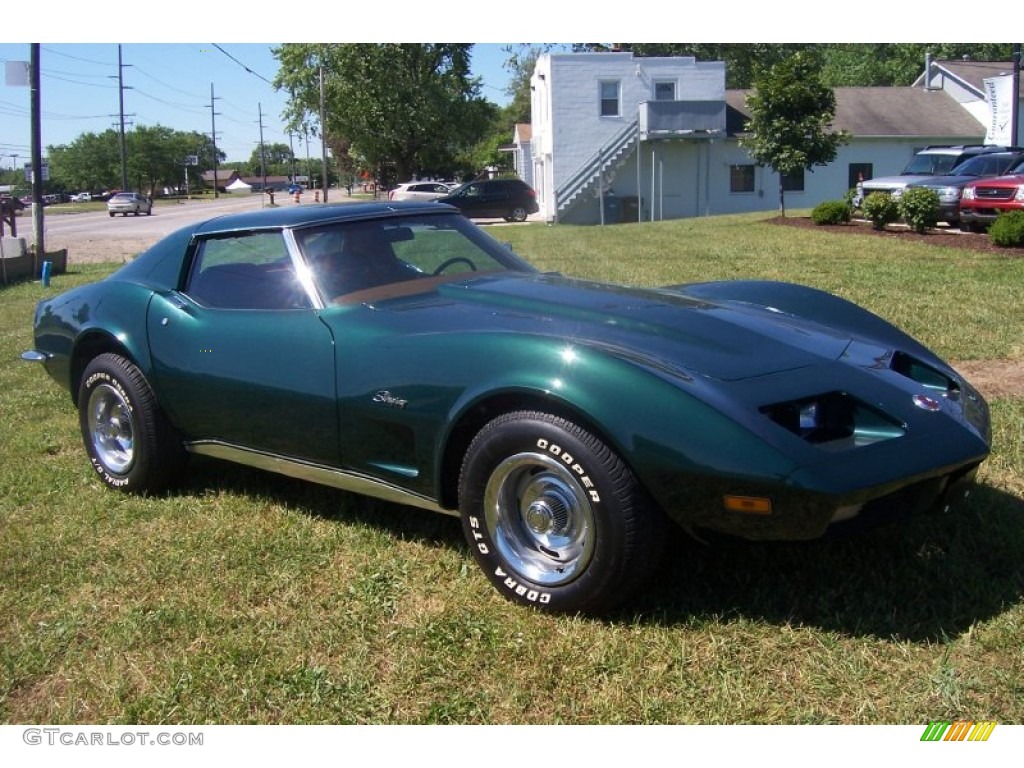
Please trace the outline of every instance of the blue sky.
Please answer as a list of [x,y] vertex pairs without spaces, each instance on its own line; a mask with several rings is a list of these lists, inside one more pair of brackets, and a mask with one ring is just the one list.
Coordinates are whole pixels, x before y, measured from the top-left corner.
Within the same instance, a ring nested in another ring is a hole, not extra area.
[[[271,52],[272,44],[244,43],[125,43],[121,45],[126,127],[160,124],[178,130],[209,134],[215,119],[219,147],[231,161],[248,159],[260,140],[260,112],[265,143],[290,142],[281,115],[287,98],[268,84],[276,76],[278,63]],[[40,43],[42,146],[68,144],[85,132],[99,133],[118,124],[117,43]],[[9,168],[30,160],[30,89],[5,85],[0,93],[0,167]],[[504,91],[510,76],[503,68],[505,57],[501,44],[474,44],[472,63],[473,74],[483,78],[482,95],[498,104],[508,103]],[[29,43],[0,43],[0,62],[30,60]],[[305,145],[297,136],[292,145],[297,156],[305,155]],[[218,114],[211,116],[211,84]],[[311,140],[310,154],[319,156],[319,144]]]
[[[218,146],[232,160],[247,160],[259,141],[261,109],[264,142],[289,142],[280,117],[285,98],[268,84],[278,69],[269,44],[255,42],[281,36],[288,42],[321,39],[330,42],[425,42],[431,40],[474,40],[473,73],[483,79],[483,96],[501,105],[509,76],[503,66],[507,41],[535,39],[540,31],[550,40],[601,41],[686,39],[692,41],[725,42],[953,40],[962,33],[959,26],[944,23],[958,14],[959,0],[933,0],[925,19],[909,3],[898,7],[888,0],[859,0],[838,27],[826,24],[818,0],[787,0],[786,4],[733,0],[725,11],[712,6],[692,7],[675,0],[648,0],[639,8],[618,4],[603,8],[588,0],[565,0],[512,13],[482,7],[478,0],[447,0],[442,6],[416,1],[361,2],[337,0],[333,3],[271,4],[268,9],[204,0],[177,0],[172,4],[114,16],[104,12],[101,5],[73,0],[46,0],[38,6],[22,0],[5,7],[0,25],[0,61],[28,61],[31,40],[41,41],[42,142],[44,147],[69,143],[83,132],[100,132],[117,124],[117,40],[123,41],[125,119],[136,125],[160,125],[209,134],[211,129],[210,86],[216,98]],[[30,152],[29,89],[4,84],[0,93],[0,167],[24,164]],[[190,42],[206,32],[221,43]],[[305,144],[294,141],[296,155],[305,155]],[[311,141],[310,154],[318,154],[319,145]]]

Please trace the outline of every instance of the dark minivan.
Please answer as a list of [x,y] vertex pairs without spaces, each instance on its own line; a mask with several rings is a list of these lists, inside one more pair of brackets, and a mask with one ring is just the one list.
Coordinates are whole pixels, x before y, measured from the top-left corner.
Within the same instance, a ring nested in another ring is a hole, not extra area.
[[437,202],[456,206],[467,218],[503,218],[508,221],[525,221],[529,214],[536,213],[539,209],[535,191],[521,179],[510,178],[484,180],[471,182],[464,185],[445,197],[438,198]]

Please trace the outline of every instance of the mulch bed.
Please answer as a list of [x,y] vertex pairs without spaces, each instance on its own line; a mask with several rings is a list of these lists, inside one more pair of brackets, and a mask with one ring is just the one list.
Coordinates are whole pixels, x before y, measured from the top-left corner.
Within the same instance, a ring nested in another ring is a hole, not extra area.
[[889,238],[904,242],[918,242],[930,245],[964,249],[1011,257],[1024,257],[1024,248],[1007,248],[994,245],[987,234],[965,233],[953,228],[940,227],[929,230],[923,234],[918,234],[901,225],[890,225],[884,230],[875,230],[870,221],[856,220],[847,224],[818,226],[809,217],[799,216],[777,216],[766,221],[770,223],[784,226],[820,229],[829,233],[863,235]]

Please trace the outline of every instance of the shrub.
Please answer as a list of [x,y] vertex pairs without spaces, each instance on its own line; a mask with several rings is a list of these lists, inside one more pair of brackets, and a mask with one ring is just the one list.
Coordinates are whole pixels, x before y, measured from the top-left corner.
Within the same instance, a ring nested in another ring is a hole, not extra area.
[[899,213],[912,230],[920,234],[937,224],[940,202],[938,193],[931,189],[920,187],[912,187],[907,189],[899,199],[898,204]]
[[816,225],[834,225],[848,223],[851,217],[851,207],[846,201],[824,201],[818,205],[812,210],[811,217],[813,221]]
[[1024,247],[1024,211],[1011,211],[1000,214],[989,228],[989,237],[994,244],[1001,247]]
[[899,209],[898,202],[887,193],[881,192],[872,192],[865,199],[862,206],[865,216],[871,221],[874,229],[881,230],[888,224],[897,221],[899,217]]

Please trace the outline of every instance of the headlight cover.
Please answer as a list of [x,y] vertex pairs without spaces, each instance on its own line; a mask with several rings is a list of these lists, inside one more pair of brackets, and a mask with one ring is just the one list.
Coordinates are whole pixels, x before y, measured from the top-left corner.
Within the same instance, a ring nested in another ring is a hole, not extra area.
[[823,450],[836,451],[848,450],[903,436],[907,431],[902,423],[874,407],[845,392],[835,391],[815,396],[764,406],[760,409],[761,413],[786,430]]

